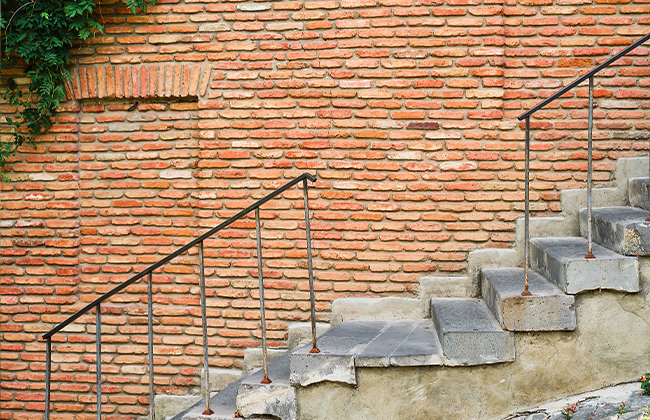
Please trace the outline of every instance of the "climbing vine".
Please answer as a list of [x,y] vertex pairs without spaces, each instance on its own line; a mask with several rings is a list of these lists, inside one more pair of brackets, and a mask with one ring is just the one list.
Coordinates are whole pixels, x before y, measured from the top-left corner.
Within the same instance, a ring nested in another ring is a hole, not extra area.
[[[7,73],[6,84],[3,88],[3,98],[8,105],[16,109],[16,117],[6,117],[6,122],[13,127],[11,137],[0,142],[0,170],[4,176],[5,163],[9,157],[15,155],[18,147],[27,142],[33,143],[35,134],[47,131],[52,126],[52,117],[55,110],[65,99],[65,82],[73,77],[67,67],[71,57],[71,49],[96,33],[101,32],[103,26],[93,18],[92,13],[97,6],[94,0],[1,0],[0,27],[2,49],[1,53],[0,70]],[[6,70],[23,67],[25,72],[21,77],[28,77],[28,88],[18,86],[17,80]],[[146,10],[146,4],[150,0],[126,0],[126,5],[134,14],[139,10]]]

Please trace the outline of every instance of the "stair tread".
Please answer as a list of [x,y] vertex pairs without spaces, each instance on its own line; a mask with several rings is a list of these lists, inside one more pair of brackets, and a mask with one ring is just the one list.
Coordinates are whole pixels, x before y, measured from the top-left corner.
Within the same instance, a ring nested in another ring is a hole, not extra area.
[[588,246],[586,238],[566,237],[559,238],[536,238],[531,240],[531,266],[541,273],[567,293],[574,294],[589,290],[608,289],[635,292],[639,291],[638,264],[635,258],[622,255],[600,245],[594,243],[591,249],[596,259],[585,259]]
[[525,274],[523,268],[482,269],[482,291],[484,299],[503,328],[510,331],[544,331],[573,330],[576,326],[574,298],[564,293],[557,287],[537,272],[529,269],[529,290],[533,296],[521,296],[525,283]]
[[[550,238],[534,238],[530,241],[544,248],[545,252],[561,261],[584,260],[588,249],[588,242],[586,238],[576,237],[554,237]],[[593,242],[592,247],[592,252],[597,260],[608,259],[618,259],[623,260],[630,259],[630,257],[619,254],[607,248]]]
[[483,299],[467,298],[433,298],[431,302],[432,316],[437,333],[442,345],[445,358],[445,364],[454,365],[474,365],[498,363],[514,361],[514,333],[503,330]]
[[[217,393],[213,393],[210,399],[210,405],[215,414],[207,416],[201,414],[205,409],[205,399],[203,399],[188,409],[174,416],[171,420],[189,420],[202,418],[212,420],[218,420],[235,419],[234,415],[237,410],[237,399],[238,391],[241,385],[245,385],[260,384],[263,377],[263,373],[262,369],[256,369]],[[289,378],[289,358],[291,352],[287,352],[276,360],[268,364],[268,376],[272,381],[271,386],[276,387],[290,387]]]
[[[442,354],[431,320],[427,319],[417,320],[358,321],[345,321],[332,328],[318,339],[318,346],[320,353],[311,356],[340,356],[354,358],[356,363],[368,367],[386,365],[385,358]],[[297,350],[296,354],[307,354],[312,346],[307,346]]]

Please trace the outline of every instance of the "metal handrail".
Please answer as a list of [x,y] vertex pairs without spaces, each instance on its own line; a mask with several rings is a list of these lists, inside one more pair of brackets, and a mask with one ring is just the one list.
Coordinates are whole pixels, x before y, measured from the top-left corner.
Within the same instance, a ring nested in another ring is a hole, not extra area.
[[316,181],[314,177],[308,173],[304,173],[278,189],[259,200],[253,204],[187,244],[166,257],[151,265],[142,271],[98,298],[57,325],[41,337],[44,339],[48,339],[84,314],[127,287],[140,279],[198,244],[234,222],[267,202],[303,180]]
[[[592,163],[593,117],[594,103],[593,105],[594,76],[603,69],[609,66],[641,45],[650,40],[650,32],[632,44],[583,75],[518,117],[520,121],[525,119],[525,197],[524,234],[525,238],[524,245],[524,290],[520,295],[525,296],[531,296],[529,289],[530,249],[530,231],[529,227],[530,213],[530,199],[529,195],[530,183],[530,119],[532,115],[583,82],[588,79],[589,83],[588,132],[587,142],[588,146],[587,207],[587,250],[585,258],[589,260],[597,258],[593,255],[592,182],[592,175],[593,167]],[[650,222],[650,214],[646,220]],[[649,203],[650,201],[650,189],[649,191]]]
[[210,394],[205,283],[203,241],[251,212],[255,211],[258,271],[262,336],[263,364],[264,375],[263,384],[270,384],[272,380],[268,379],[266,332],[266,324],[264,298],[262,250],[260,214],[260,207],[267,202],[295,185],[301,182],[304,192],[305,222],[307,245],[311,312],[312,342],[313,346],[310,353],[319,353],[316,343],[315,298],[313,279],[312,255],[307,181],[315,182],[316,178],[308,173],[304,173],[285,184],[197,238],[142,271],[98,298],[57,325],[41,337],[46,340],[46,371],[45,420],[49,420],[50,409],[52,336],[92,309],[96,307],[96,346],[97,388],[96,392],[97,404],[97,420],[101,420],[102,371],[101,366],[101,304],[108,299],[145,276],[148,278],[147,284],[149,377],[149,390],[150,420],[154,420],[154,400],[155,394],[153,372],[153,339],[152,274],[155,270],[198,244],[199,248],[199,278],[201,293],[201,307],[205,393],[205,415],[214,414],[210,407]]
[[609,66],[616,61],[641,45],[650,40],[650,33],[649,33],[626,48],[599,65],[584,75],[578,78],[551,96],[516,118],[521,121],[530,116],[536,112],[578,85],[595,75],[603,69]]

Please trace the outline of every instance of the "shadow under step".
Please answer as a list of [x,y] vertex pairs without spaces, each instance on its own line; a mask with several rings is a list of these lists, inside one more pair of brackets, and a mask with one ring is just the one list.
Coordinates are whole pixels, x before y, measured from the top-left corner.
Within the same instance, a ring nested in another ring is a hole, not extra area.
[[[648,211],[633,207],[602,207],[592,209],[593,225],[593,241],[622,255],[637,256],[645,256],[650,255],[650,222],[645,221],[648,216]],[[579,213],[581,235],[587,237],[587,209],[581,209]]]
[[292,385],[303,386],[325,381],[338,382],[357,385],[356,367],[421,366],[443,365],[442,351],[431,320],[427,319],[417,320],[355,321],[347,321],[340,323],[318,338],[318,347],[321,353],[308,353],[312,349],[310,345],[299,348],[290,357],[291,372],[290,377]]
[[549,281],[533,270],[529,270],[529,290],[533,296],[522,296],[521,294],[524,289],[525,279],[523,268],[502,268],[498,269],[485,269],[481,270],[482,292],[484,300],[504,330],[513,331],[548,331],[575,330],[576,324],[574,297],[565,294]]
[[592,249],[595,259],[585,259],[588,247],[586,238],[565,237],[563,238],[536,238],[531,240],[531,267],[543,275],[568,294],[576,294],[584,291],[606,289],[630,292],[639,292],[638,262],[636,258],[624,256],[597,244],[593,244]]
[[514,333],[504,331],[486,304],[482,299],[465,298],[433,298],[431,302],[431,311],[434,324],[448,365],[471,365],[490,364],[515,361],[514,337]]
[[628,192],[630,205],[634,207],[643,209],[648,210],[650,209],[649,200],[649,187],[650,183],[648,177],[640,177],[638,178],[632,178],[628,179]]

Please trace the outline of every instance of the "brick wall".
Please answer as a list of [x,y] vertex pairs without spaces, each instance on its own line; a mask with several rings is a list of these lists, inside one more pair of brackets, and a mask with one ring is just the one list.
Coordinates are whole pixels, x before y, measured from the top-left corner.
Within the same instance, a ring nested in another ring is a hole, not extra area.
[[[308,171],[319,178],[310,191],[319,318],[326,321],[331,300],[348,296],[413,295],[420,275],[462,275],[467,252],[480,247],[511,247],[515,218],[523,213],[523,131],[515,116],[650,30],[649,5],[641,0],[452,0],[357,0],[254,3],[164,0],[135,17],[117,1],[103,1],[98,17],[106,29],[73,50],[75,78],[54,127],[31,147],[23,147],[8,171],[12,181],[1,185],[2,251],[2,370],[1,419],[39,419],[43,408],[44,346],[37,337],[90,301],[299,174]],[[211,365],[239,368],[244,347],[259,345],[259,323],[254,223],[249,217],[206,243]],[[198,384],[201,350],[197,252],[191,252],[155,274],[156,390],[171,393],[192,392]],[[594,180],[610,182],[616,159],[647,151],[650,108],[650,61],[647,48],[642,48],[596,78]],[[282,348],[288,323],[308,318],[306,251],[301,190],[292,190],[262,210],[270,345]],[[532,210],[539,215],[560,212],[559,190],[584,186],[586,163],[587,89],[580,88],[533,118]],[[112,419],[129,419],[147,412],[146,343],[146,284],[136,284],[104,306],[104,411]],[[94,418],[94,315],[90,314],[55,338],[53,419]],[[0,113],[12,114],[14,110],[3,104]]]

